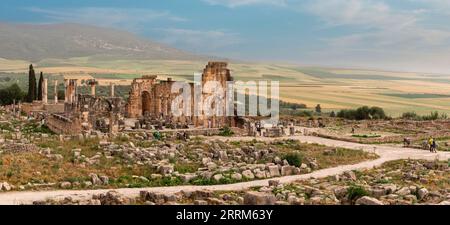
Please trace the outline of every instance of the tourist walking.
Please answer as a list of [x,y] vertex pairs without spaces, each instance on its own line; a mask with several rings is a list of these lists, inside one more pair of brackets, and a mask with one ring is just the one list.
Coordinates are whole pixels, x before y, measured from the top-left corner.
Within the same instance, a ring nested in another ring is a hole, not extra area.
[[434,140],[431,136],[430,139],[428,141],[428,145],[430,152],[433,152],[433,142]]
[[438,148],[436,140],[434,139],[433,138],[432,147],[432,152],[437,153],[437,146]]

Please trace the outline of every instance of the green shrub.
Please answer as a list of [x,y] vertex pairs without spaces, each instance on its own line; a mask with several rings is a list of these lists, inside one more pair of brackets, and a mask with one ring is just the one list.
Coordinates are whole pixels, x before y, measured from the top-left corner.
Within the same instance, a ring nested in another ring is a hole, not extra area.
[[414,112],[406,112],[402,114],[401,118],[404,119],[417,119],[420,117]]
[[387,117],[383,109],[379,107],[373,107],[369,108],[368,106],[364,106],[356,109],[357,110],[351,109],[346,109],[342,110],[337,113],[337,117],[353,120],[359,120],[378,119],[387,119]]
[[358,134],[354,134],[356,135],[352,135],[352,137],[361,138],[376,138],[381,137],[381,135],[375,134],[364,134],[362,135]]
[[448,118],[448,115],[444,113],[440,114],[436,111],[435,111],[433,112],[432,112],[428,115],[420,116],[418,115],[414,112],[407,112],[403,113],[401,117],[402,119],[421,120],[429,121],[433,120],[446,119]]
[[349,187],[347,191],[347,198],[353,203],[359,198],[363,197],[364,196],[368,196],[368,192],[362,187],[357,185],[353,185]]
[[191,173],[197,172],[199,167],[201,167],[197,164],[191,163],[175,163],[174,166],[174,170],[180,173],[180,174]]
[[227,126],[221,129],[219,134],[220,136],[224,136],[228,137],[234,135],[234,132],[230,129],[231,128]]
[[54,132],[49,129],[46,125],[41,125],[34,123],[28,123],[22,128],[22,132],[25,133],[41,133],[50,134],[54,134]]
[[297,166],[295,167],[300,167],[302,163],[303,157],[303,155],[299,153],[289,153],[283,156],[283,160],[287,160],[289,164],[290,165]]

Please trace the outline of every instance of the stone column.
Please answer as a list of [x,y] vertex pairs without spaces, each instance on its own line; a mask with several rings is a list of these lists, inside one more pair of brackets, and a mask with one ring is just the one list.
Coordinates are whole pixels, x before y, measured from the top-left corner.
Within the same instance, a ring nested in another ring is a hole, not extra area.
[[68,103],[69,99],[69,93],[70,95],[69,90],[69,81],[68,79],[64,79],[64,86],[65,90],[64,88],[65,92],[65,98],[64,102],[67,103]]
[[58,102],[58,82],[56,79],[54,82],[54,103],[57,104]]
[[91,94],[94,98],[96,94],[96,89],[95,82],[91,82],[90,86],[91,84]]
[[42,100],[43,104],[47,104],[48,102],[48,79],[44,79],[43,81],[42,90]]
[[110,97],[114,97],[114,85],[111,81],[110,86]]
[[77,79],[74,79],[73,82],[73,86],[72,99],[72,103],[76,102],[77,101],[78,91],[77,85],[78,85]]

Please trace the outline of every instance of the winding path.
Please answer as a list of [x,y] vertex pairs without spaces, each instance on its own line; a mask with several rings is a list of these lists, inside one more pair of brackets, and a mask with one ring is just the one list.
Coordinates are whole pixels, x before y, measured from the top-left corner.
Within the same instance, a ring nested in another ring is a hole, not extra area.
[[[208,186],[184,186],[162,187],[140,188],[133,188],[113,189],[116,191],[128,197],[137,197],[140,191],[144,190],[152,192],[175,193],[182,190],[189,191],[203,190],[220,191],[239,191],[248,189],[252,187],[268,185],[268,180],[277,180],[281,183],[290,183],[299,180],[313,178],[321,178],[340,174],[346,171],[353,170],[369,169],[380,165],[388,161],[401,159],[450,160],[450,152],[431,153],[427,151],[415,149],[386,146],[361,144],[308,136],[296,136],[288,138],[304,142],[319,144],[327,146],[340,147],[351,149],[356,149],[374,153],[380,156],[377,160],[367,161],[352,165],[344,165],[315,171],[308,174],[289,176],[232,184]],[[0,193],[0,205],[23,204],[30,204],[34,201],[39,201],[49,199],[60,199],[71,196],[74,199],[88,199],[94,194],[106,193],[108,189],[100,190],[66,190],[44,191],[5,192]],[[253,137],[232,137],[228,138],[222,137],[209,137],[208,139],[232,140],[237,141],[253,140]],[[256,138],[262,141],[282,140],[287,138]]]

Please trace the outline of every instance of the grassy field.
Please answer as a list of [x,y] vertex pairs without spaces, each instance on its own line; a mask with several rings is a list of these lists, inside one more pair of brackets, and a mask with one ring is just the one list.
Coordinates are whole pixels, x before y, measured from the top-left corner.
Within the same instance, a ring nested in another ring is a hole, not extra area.
[[[391,116],[398,116],[407,111],[414,111],[419,114],[428,114],[432,111],[444,112],[450,114],[450,76],[431,74],[424,74],[408,72],[399,72],[353,69],[303,67],[285,64],[230,63],[229,67],[235,80],[247,81],[260,79],[281,81],[280,93],[282,100],[298,103],[304,103],[310,108],[314,108],[317,104],[321,104],[323,110],[327,111],[358,107],[364,105],[383,107]],[[207,62],[195,61],[169,61],[147,60],[104,60],[92,57],[82,57],[67,59],[48,59],[35,63],[35,70],[54,75],[77,74],[83,73],[99,79],[101,84],[107,84],[113,81],[121,82],[123,84],[130,83],[133,78],[148,74],[156,74],[162,79],[172,77],[177,80],[193,80],[193,72],[201,72]],[[0,59],[0,75],[12,77],[16,74],[24,78],[29,62],[23,61]],[[0,80],[2,86],[6,81]],[[15,81],[8,80],[8,84]]]

